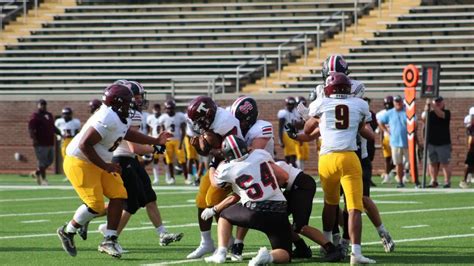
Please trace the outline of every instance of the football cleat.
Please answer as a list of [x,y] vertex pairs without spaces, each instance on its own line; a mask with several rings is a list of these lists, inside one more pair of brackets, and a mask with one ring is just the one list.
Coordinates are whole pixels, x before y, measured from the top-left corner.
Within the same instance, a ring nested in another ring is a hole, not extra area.
[[350,264],[352,265],[363,264],[375,264],[376,262],[376,261],[369,258],[363,256],[362,254],[358,255],[351,254]]
[[108,236],[110,237],[105,237],[103,241],[98,247],[98,251],[102,253],[106,253],[109,255],[110,255],[115,258],[121,258],[122,253],[121,252],[118,248],[117,236]]
[[162,246],[166,246],[171,243],[180,241],[184,234],[182,233],[176,233],[178,234],[166,232],[160,234],[160,245]]
[[88,230],[89,222],[86,223],[78,229],[77,233],[78,233],[80,237],[84,240],[87,240]]
[[328,262],[338,262],[343,261],[346,255],[345,251],[342,249],[340,245],[339,246],[325,254],[323,258],[323,261]]
[[174,177],[170,177],[168,178],[167,176],[166,181],[166,182],[168,185],[172,185],[176,183],[174,182],[176,182]]
[[187,185],[189,185],[193,184],[193,182],[192,178],[187,178],[189,179],[185,179],[184,183]]
[[250,266],[264,265],[267,264],[271,263],[272,260],[271,255],[267,249],[266,247],[261,247],[258,252],[256,256],[251,259],[248,264]]
[[437,188],[439,184],[437,183],[439,182],[434,181],[432,182],[427,186],[430,188]]
[[194,251],[187,255],[187,259],[195,259],[200,258],[203,256],[214,252],[215,248],[213,243],[207,244],[205,244],[201,243],[199,247],[194,250]]
[[341,251],[344,255],[348,255],[349,254],[350,242],[348,239],[343,239],[345,238],[341,239],[339,247]]
[[388,252],[393,252],[395,248],[395,244],[390,235],[388,231],[386,231],[380,234],[380,235],[385,252],[390,253]]
[[220,264],[225,263],[226,259],[226,255],[225,253],[215,252],[214,254],[210,256],[205,258],[205,262],[209,263],[213,263]]
[[311,258],[312,256],[312,251],[310,247],[308,245],[307,247],[303,249],[304,248],[296,248],[292,250],[292,258]]
[[443,188],[450,188],[451,186],[451,184],[449,183],[447,183],[443,185]]
[[233,244],[231,248],[230,256],[232,261],[242,261],[243,259],[242,253],[243,253],[244,244],[242,243],[236,243],[238,244]]
[[463,181],[462,180],[459,184],[459,187],[465,189],[469,188],[469,184],[467,182]]
[[76,247],[74,241],[74,237],[75,233],[69,233],[65,232],[66,225],[62,226],[57,229],[57,234],[58,236],[61,241],[63,249],[71,256],[76,256],[77,252]]

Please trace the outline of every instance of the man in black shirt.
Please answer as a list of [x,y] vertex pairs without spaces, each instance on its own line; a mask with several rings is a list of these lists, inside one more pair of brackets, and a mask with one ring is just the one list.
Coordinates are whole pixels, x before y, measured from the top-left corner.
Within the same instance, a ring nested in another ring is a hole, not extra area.
[[451,115],[450,111],[445,109],[444,99],[440,96],[433,100],[431,105],[432,109],[427,116],[426,113],[431,103],[428,100],[425,106],[425,111],[422,116],[423,120],[429,119],[429,130],[427,135],[429,167],[429,172],[431,177],[431,181],[429,187],[437,187],[438,185],[437,178],[440,167],[442,169],[445,177],[443,188],[450,188],[451,172],[450,162],[451,158],[451,154],[450,123]]

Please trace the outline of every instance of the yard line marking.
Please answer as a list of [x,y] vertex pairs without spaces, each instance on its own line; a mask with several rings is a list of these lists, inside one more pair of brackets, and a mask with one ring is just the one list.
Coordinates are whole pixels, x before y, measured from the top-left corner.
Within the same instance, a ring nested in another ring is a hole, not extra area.
[[40,201],[55,200],[74,199],[80,199],[76,196],[70,196],[68,197],[46,197],[32,198],[28,198],[10,199],[4,199],[0,200],[0,202],[15,202],[34,201]]
[[[459,238],[474,237],[474,234],[462,234],[458,235],[451,235],[432,237],[423,238],[419,238],[403,239],[395,240],[396,243],[411,242],[423,241],[430,240],[438,240],[454,238]],[[147,264],[143,264],[141,265],[152,266],[160,266],[164,265],[181,264],[195,262],[199,261],[203,261],[202,257],[201,259],[189,259],[185,260],[171,261],[156,263]],[[374,241],[376,242],[372,242],[362,243],[362,245],[380,245],[380,241]],[[257,252],[247,252],[242,254],[246,256],[253,255],[257,254]],[[319,246],[311,246],[312,249],[316,249],[319,250]]]
[[374,203],[379,204],[419,204],[422,202],[414,201],[388,201],[378,200],[374,200]]
[[25,221],[21,221],[21,223],[27,224],[32,223],[37,223],[48,222],[51,220],[29,220]]
[[420,224],[420,225],[403,226],[400,228],[407,229],[418,228],[425,227],[429,227],[429,225]]
[[[0,185],[0,189],[17,190],[54,190],[52,189],[61,190],[73,190],[73,187],[69,185],[51,185],[47,186],[23,185]],[[170,191],[174,190],[181,191],[198,191],[198,187],[192,186],[170,186],[166,185],[168,186],[154,186],[153,189],[159,191]]]

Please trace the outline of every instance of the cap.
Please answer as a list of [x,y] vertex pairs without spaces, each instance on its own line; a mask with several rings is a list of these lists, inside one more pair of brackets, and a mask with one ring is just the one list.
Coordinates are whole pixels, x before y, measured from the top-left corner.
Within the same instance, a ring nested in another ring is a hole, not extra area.
[[435,98],[434,99],[435,102],[440,102],[444,100],[445,99],[441,96],[439,96]]
[[37,103],[43,105],[47,105],[47,104],[46,100],[42,99],[39,99]]
[[394,97],[393,100],[399,102],[403,101],[402,97],[399,95],[398,95]]

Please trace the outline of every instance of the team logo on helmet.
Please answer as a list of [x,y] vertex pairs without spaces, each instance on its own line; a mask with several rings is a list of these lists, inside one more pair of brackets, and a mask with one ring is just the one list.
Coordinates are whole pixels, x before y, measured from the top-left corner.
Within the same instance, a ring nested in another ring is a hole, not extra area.
[[253,110],[253,106],[250,102],[246,101],[245,100],[243,104],[239,106],[239,111],[243,113],[243,114],[247,114],[251,111]]

